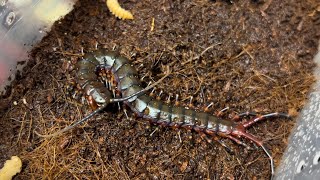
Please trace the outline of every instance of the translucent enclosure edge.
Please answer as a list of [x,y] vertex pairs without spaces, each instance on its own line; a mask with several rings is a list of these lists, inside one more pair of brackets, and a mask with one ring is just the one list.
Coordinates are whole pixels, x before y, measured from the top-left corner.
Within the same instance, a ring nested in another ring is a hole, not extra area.
[[72,10],[72,8],[76,0],[0,0],[0,92],[2,95],[5,91],[5,86],[9,85],[14,78],[16,71],[21,69],[22,67],[19,62],[26,61],[28,58],[28,51],[38,42],[44,37],[51,27],[54,22],[65,15]]
[[297,123],[291,134],[289,138],[289,143],[286,151],[283,156],[280,164],[277,170],[276,177],[275,179],[280,180],[288,180],[301,179],[308,180],[319,179],[320,175],[320,83],[319,79],[320,75],[320,45],[318,48],[318,52],[314,59],[317,65],[314,72],[317,81],[313,87],[312,91],[309,95],[309,102],[305,105],[298,118]]

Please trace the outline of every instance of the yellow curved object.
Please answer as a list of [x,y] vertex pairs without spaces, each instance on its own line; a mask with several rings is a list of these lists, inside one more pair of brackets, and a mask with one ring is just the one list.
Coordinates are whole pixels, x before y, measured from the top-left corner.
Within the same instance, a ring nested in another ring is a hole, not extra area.
[[20,172],[21,171],[22,163],[21,159],[20,158],[16,156],[12,156],[11,159],[6,161],[3,168],[0,171],[0,180],[11,180],[13,176]]
[[119,3],[118,0],[106,0],[106,3],[108,8],[112,14],[113,14],[120,19],[133,19],[133,15],[128,11],[122,8]]

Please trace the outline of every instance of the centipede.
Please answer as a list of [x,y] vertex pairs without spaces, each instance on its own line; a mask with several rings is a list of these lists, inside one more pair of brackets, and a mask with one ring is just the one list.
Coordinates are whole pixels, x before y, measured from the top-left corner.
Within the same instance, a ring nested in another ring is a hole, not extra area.
[[132,13],[127,10],[123,9],[120,5],[118,1],[119,0],[106,0],[106,4],[111,13],[120,19],[133,19],[133,17]]
[[[94,52],[88,53],[80,60],[76,64],[76,79],[77,83],[89,98],[91,103],[97,104],[98,108],[84,118],[61,130],[55,133],[47,135],[38,135],[44,137],[52,137],[62,133],[86,121],[106,107],[109,103],[122,102],[134,113],[140,118],[150,121],[150,123],[176,129],[180,128],[194,131],[198,133],[209,141],[213,140],[220,141],[216,137],[228,138],[240,145],[248,147],[241,139],[246,139],[255,144],[263,150],[270,160],[271,174],[274,175],[274,163],[270,152],[264,145],[263,141],[246,131],[255,124],[266,119],[280,117],[291,119],[287,113],[275,112],[258,116],[256,112],[248,112],[240,113],[232,118],[226,119],[218,114],[212,114],[206,111],[200,111],[183,106],[164,102],[156,98],[150,96],[145,92],[152,88],[170,74],[169,72],[157,82],[145,88],[142,87],[142,83],[140,79],[137,71],[131,64],[129,59],[121,55],[115,51],[110,51],[101,49]],[[117,89],[121,94],[121,98],[116,98],[112,97],[110,90],[106,88],[104,84],[97,80],[97,72],[101,69],[106,69],[113,74]],[[246,117],[251,117],[247,120],[242,120]]]

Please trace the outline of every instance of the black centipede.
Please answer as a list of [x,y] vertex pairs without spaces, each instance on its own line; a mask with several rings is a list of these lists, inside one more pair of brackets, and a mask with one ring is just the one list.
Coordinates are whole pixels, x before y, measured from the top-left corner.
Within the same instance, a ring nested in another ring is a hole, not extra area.
[[[145,92],[163,80],[169,73],[151,86],[143,88],[136,69],[131,65],[129,60],[125,57],[121,56],[115,51],[109,51],[102,49],[85,55],[84,58],[77,62],[76,67],[76,79],[77,83],[89,98],[91,104],[96,104],[100,106],[84,118],[57,132],[49,135],[37,135],[44,137],[50,137],[55,136],[64,132],[87,120],[105,108],[108,104],[116,102],[123,102],[139,117],[149,120],[151,123],[174,128],[182,128],[195,131],[203,135],[209,139],[218,136],[231,139],[238,144],[248,147],[239,138],[244,138],[249,140],[261,147],[270,160],[271,172],[273,176],[274,173],[274,165],[272,156],[264,145],[262,141],[246,131],[250,127],[256,123],[267,118],[276,117],[281,117],[290,118],[289,114],[276,112],[259,116],[253,112],[249,112],[241,113],[229,120],[225,119],[218,115],[214,115],[207,112],[200,112],[193,109],[189,109],[183,106],[171,105],[148,96]],[[98,80],[96,72],[101,68],[109,70],[113,75],[117,84],[117,89],[121,94],[122,98],[112,98],[110,90],[105,87],[105,85]],[[245,121],[238,121],[247,116],[252,116],[252,119]]]

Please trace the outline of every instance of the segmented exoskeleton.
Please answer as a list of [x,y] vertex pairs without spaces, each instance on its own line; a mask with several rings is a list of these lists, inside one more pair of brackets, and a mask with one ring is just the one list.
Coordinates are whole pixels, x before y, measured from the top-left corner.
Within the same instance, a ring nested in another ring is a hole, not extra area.
[[[93,101],[101,105],[98,109],[88,115],[88,116],[72,125],[62,130],[63,131],[70,129],[76,125],[87,120],[106,106],[106,104],[116,101],[111,99],[111,95],[109,91],[97,78],[96,73],[97,69],[104,68],[111,71],[117,84],[117,89],[122,95],[122,99],[118,99],[117,102],[122,101],[135,113],[140,117],[150,120],[153,123],[176,128],[180,128],[191,129],[197,132],[210,137],[219,136],[229,138],[238,143],[238,144],[246,145],[239,140],[241,136],[252,141],[262,148],[268,156],[270,160],[272,175],[274,172],[273,158],[263,144],[264,143],[245,130],[257,122],[269,117],[280,116],[290,118],[286,113],[272,113],[256,117],[250,120],[242,122],[235,121],[238,120],[245,116],[256,116],[256,113],[241,113],[231,120],[227,120],[215,115],[205,112],[200,112],[180,106],[171,105],[150,97],[144,93],[148,88],[143,89],[136,70],[130,63],[128,59],[113,51],[99,50],[95,52],[86,54],[84,58],[77,63],[77,82],[87,95],[92,97]],[[60,131],[54,134],[62,133]]]
[[122,8],[119,3],[118,0],[106,0],[106,3],[108,8],[112,14],[113,14],[120,19],[133,19],[133,15],[128,11]]

